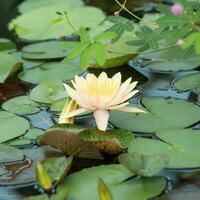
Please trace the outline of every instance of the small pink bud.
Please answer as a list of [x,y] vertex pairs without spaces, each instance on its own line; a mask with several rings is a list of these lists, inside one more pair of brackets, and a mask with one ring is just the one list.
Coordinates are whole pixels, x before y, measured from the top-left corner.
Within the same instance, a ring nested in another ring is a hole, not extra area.
[[180,4],[174,4],[171,8],[171,12],[175,15],[181,15],[183,13],[184,9],[182,5]]

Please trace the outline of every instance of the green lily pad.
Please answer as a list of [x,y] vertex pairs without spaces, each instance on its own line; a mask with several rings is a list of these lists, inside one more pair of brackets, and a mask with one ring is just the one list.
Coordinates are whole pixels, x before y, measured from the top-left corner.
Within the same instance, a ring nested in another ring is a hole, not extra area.
[[64,99],[60,99],[56,101],[51,104],[50,111],[59,112],[61,112],[67,100],[67,98],[62,98]]
[[142,176],[149,177],[151,177],[162,171],[167,165],[169,161],[168,157],[164,155],[151,155],[149,156],[139,155],[136,153],[131,153],[133,154],[127,153],[119,155],[119,160],[121,164],[122,164],[128,169],[135,174]]
[[36,128],[32,128],[28,130],[28,131],[24,136],[24,138],[32,140],[36,140],[38,136],[39,138],[41,136],[45,133],[44,132],[42,129]]
[[37,84],[43,81],[50,79],[59,79],[64,81],[72,79],[76,74],[80,74],[82,72],[79,67],[76,66],[72,64],[64,64],[57,62],[52,62],[50,63],[46,63],[36,68],[25,71],[19,74],[19,78],[24,81],[34,83],[32,84]]
[[86,129],[83,131],[79,133],[79,135],[83,140],[88,141],[93,144],[96,148],[102,151],[112,153],[116,153],[123,152],[128,146],[133,139],[134,141],[134,136],[131,132],[124,130],[118,129],[114,130],[111,132],[106,131],[108,132],[101,131],[97,129],[92,128],[90,129]]
[[143,98],[141,102],[148,111],[145,113],[136,114],[119,112],[120,111],[112,111],[111,114],[110,120],[115,126],[129,130],[139,132],[146,132],[151,133],[159,130],[171,128],[182,128],[190,126],[194,124],[199,121],[200,111],[199,106],[189,102],[182,100],[170,98],[171,99],[167,99],[156,97],[152,98]]
[[64,88],[62,81],[58,79],[50,79],[52,80],[48,80],[41,83],[34,88],[33,89],[30,94],[30,98],[34,101],[47,104],[50,104],[60,99],[62,99],[68,96]]
[[24,155],[22,151],[18,149],[7,145],[1,144],[0,145],[0,163],[3,163],[1,164],[5,163],[17,161],[22,161],[24,159]]
[[200,94],[200,75],[199,73],[196,73],[192,74],[186,75],[180,78],[176,79],[174,83],[173,83],[175,88],[178,90],[182,91],[186,91],[193,90],[195,93]]
[[23,69],[25,70],[33,68],[41,65],[44,64],[45,61],[44,60],[40,60],[36,59],[38,60],[35,59],[33,60],[22,58],[22,53],[20,52],[15,52],[10,55],[12,55],[21,63],[23,63]]
[[21,146],[28,145],[32,144],[32,140],[36,140],[38,138],[36,137],[41,137],[44,133],[45,132],[41,129],[36,128],[32,128],[28,130],[26,134],[19,137],[13,139],[6,142],[4,143],[11,146]]
[[169,160],[167,167],[168,168],[199,168],[200,166],[200,156],[199,152],[200,144],[199,142],[200,138],[200,131],[198,130],[186,129],[168,129],[156,133],[156,135],[163,141],[149,139],[139,138],[135,139],[131,144],[129,147],[128,152],[131,153],[137,153],[140,155],[147,156],[151,156],[159,154],[157,153],[168,156]]
[[12,51],[16,49],[16,45],[11,41],[5,38],[0,38],[0,50],[1,52],[5,52]]
[[63,7],[64,5],[66,9],[74,9],[74,7],[79,7],[83,6],[83,1],[81,0],[55,0],[38,0],[34,1],[30,0],[26,0],[21,3],[18,8],[21,13],[27,13],[29,12],[37,9],[46,7],[59,4],[63,4]]
[[[57,4],[51,6],[40,8],[27,13],[22,14],[13,20],[9,25],[9,29],[15,31],[19,37],[28,40],[40,40],[53,39],[57,39],[63,36],[68,36],[74,33],[74,31],[71,26],[66,23],[66,18],[63,16],[57,14],[58,11],[62,13],[66,11],[71,24],[72,24],[78,31],[80,27],[91,28],[96,26],[106,18],[104,14],[99,8],[84,6],[86,7],[78,7],[74,9],[69,9],[63,4]],[[80,18],[80,13],[81,15],[81,21]]]
[[68,52],[62,49],[62,45],[64,44],[64,41],[44,41],[46,42],[41,42],[33,44],[28,45],[23,48],[22,51],[22,58],[29,59],[52,59],[63,58],[67,56]]
[[168,50],[164,50],[159,52],[146,54],[139,57],[147,59],[153,59],[153,61],[148,64],[147,67],[153,70],[156,70],[166,72],[173,72],[185,70],[190,70],[194,69],[198,67],[200,62],[200,57],[195,55],[195,53],[191,51],[191,49],[184,50],[180,47],[176,46],[178,47],[170,48]]
[[57,189],[58,193],[63,190],[69,189],[69,194],[68,198],[75,200],[100,200],[98,189],[98,181],[100,177],[104,181],[112,195],[114,200],[122,200],[125,196],[127,200],[132,200],[134,196],[134,198],[138,200],[145,200],[159,195],[164,189],[166,185],[165,179],[160,177],[156,178],[142,179],[133,179],[126,181],[124,181],[132,176],[132,175],[129,171],[125,169],[122,165],[117,164],[115,165],[103,165],[96,167],[94,167],[77,172],[69,176]]
[[3,83],[7,78],[9,76],[14,73],[22,66],[14,56],[4,53],[0,53],[0,83]]
[[29,129],[30,125],[28,121],[24,118],[23,118],[11,113],[3,111],[0,111],[0,143],[7,141],[20,136],[22,135]]
[[5,102],[2,106],[3,109],[10,112],[23,115],[30,114],[34,114],[40,111],[39,107],[38,109],[39,104],[31,100],[29,96],[20,96],[12,98]]

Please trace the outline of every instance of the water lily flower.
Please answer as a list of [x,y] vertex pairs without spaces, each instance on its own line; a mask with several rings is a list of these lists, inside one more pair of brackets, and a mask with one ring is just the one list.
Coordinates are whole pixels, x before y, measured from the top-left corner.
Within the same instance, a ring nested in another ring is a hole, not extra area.
[[98,129],[105,131],[108,123],[109,115],[109,110],[117,110],[125,112],[140,113],[145,113],[145,111],[135,107],[127,107],[129,99],[135,95],[139,90],[133,90],[137,84],[137,82],[131,82],[131,78],[127,79],[124,83],[121,84],[121,73],[115,74],[112,78],[108,78],[106,73],[102,72],[98,77],[91,73],[87,74],[86,78],[80,77],[76,75],[74,82],[72,79],[72,82],[74,89],[65,83],[64,86],[68,94],[68,95],[81,107],[71,112],[67,112],[62,115],[62,119],[70,118],[83,113],[90,111],[94,112],[94,116]]
[[171,12],[175,15],[181,15],[183,13],[184,9],[182,5],[180,4],[174,4],[171,8]]

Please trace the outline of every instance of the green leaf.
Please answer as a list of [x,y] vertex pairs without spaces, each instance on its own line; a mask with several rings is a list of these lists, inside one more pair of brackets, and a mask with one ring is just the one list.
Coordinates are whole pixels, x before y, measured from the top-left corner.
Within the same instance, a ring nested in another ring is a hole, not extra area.
[[4,82],[7,78],[9,76],[14,73],[22,66],[14,56],[4,53],[0,53],[0,83],[4,83]]
[[42,83],[40,82],[46,81],[52,79],[58,79],[64,81],[66,81],[72,79],[77,74],[81,74],[82,72],[82,70],[77,66],[73,64],[68,64],[57,62],[50,62],[43,64],[36,68],[31,69],[21,72],[18,76],[21,80],[35,84]]
[[[57,14],[57,12],[63,13],[67,11],[67,15],[70,22],[78,31],[80,27],[88,28],[92,28],[96,26],[105,19],[105,15],[100,9],[93,7],[86,6],[82,7],[79,7],[72,9],[67,8],[66,3],[62,4],[56,3],[56,4],[49,6],[42,7],[23,14],[14,19],[9,25],[9,29],[15,31],[20,38],[33,41],[36,40],[59,39],[60,37],[73,35],[74,31],[69,24],[67,24],[65,17]],[[81,15],[81,21],[80,18],[80,13]]]
[[135,174],[142,176],[149,177],[151,177],[157,174],[163,170],[167,165],[169,161],[169,158],[165,155],[161,155],[157,154],[148,156],[140,155],[139,155],[136,153],[125,153],[127,154],[122,154],[119,156],[119,160],[121,164],[122,164],[128,169]]
[[24,136],[24,138],[32,140],[36,140],[38,136],[39,137],[42,136],[44,133],[45,132],[41,129],[36,128],[32,128],[28,130],[28,131]]
[[110,119],[111,123],[120,128],[124,128],[131,131],[151,133],[159,130],[171,128],[184,128],[192,125],[199,121],[200,111],[199,106],[189,102],[182,100],[170,98],[171,99],[167,99],[156,97],[150,98],[143,98],[141,102],[148,111],[145,113],[137,114],[118,112],[120,111],[112,111]]
[[139,58],[149,59],[153,59],[153,61],[148,64],[147,67],[153,70],[161,72],[172,72],[185,70],[189,70],[197,68],[199,66],[200,58],[199,56],[196,56],[192,48],[187,48],[189,49],[184,50],[180,47],[177,46],[177,47],[170,48],[166,50],[160,51],[162,52],[151,53],[139,56],[141,57]]
[[192,45],[194,45],[196,54],[200,54],[200,34],[199,32],[195,32],[191,34],[184,40],[184,43],[183,48],[187,48],[191,46]]
[[93,51],[94,47],[93,49],[93,45],[89,45],[91,46],[87,47],[87,49],[85,49],[81,56],[81,68],[82,70],[86,70],[90,65],[91,67],[91,61],[93,57],[94,52]]
[[22,161],[24,159],[24,155],[21,150],[18,149],[7,145],[1,144],[0,145],[0,163],[3,164],[13,162]]
[[33,44],[28,45],[23,48],[22,49],[22,57],[26,59],[53,59],[62,58],[66,57],[69,53],[69,51],[61,49],[62,45],[66,44],[66,42],[62,41],[43,41],[45,42],[41,42]]
[[116,35],[113,39],[112,42],[117,42],[125,32],[132,32],[134,30],[134,26],[131,20],[118,16],[109,16],[108,15],[107,20],[115,25],[113,25],[113,26],[106,30],[108,31],[112,31],[116,33]]
[[4,110],[18,114],[23,115],[29,114],[33,114],[38,112],[41,110],[38,108],[39,104],[31,100],[29,96],[17,96],[19,97],[15,97],[11,99],[10,99],[3,104],[2,107]]
[[156,196],[160,194],[164,189],[166,185],[165,179],[161,177],[156,178],[144,179],[132,179],[125,181],[133,175],[121,165],[116,164],[114,165],[103,165],[96,167],[89,168],[72,174],[57,188],[58,193],[61,191],[68,189],[69,190],[69,194],[68,198],[75,200],[100,200],[99,196],[98,187],[98,181],[100,177],[103,180],[112,194],[113,195],[113,199],[118,200],[122,200],[125,196],[127,200],[133,200],[133,197],[138,200],[145,200]]
[[182,91],[187,91],[192,90],[198,94],[200,94],[200,74],[198,73],[194,73],[192,74],[186,75],[175,80],[175,82],[173,84],[176,89]]
[[199,140],[200,134],[200,130],[184,129],[171,128],[173,129],[168,129],[160,131],[157,131],[156,134],[161,140],[154,140],[150,139],[138,138],[133,141],[129,147],[128,152],[131,153],[138,153],[139,155],[148,156],[152,156],[159,154],[168,156],[169,160],[169,164],[165,167],[170,168],[182,169],[189,168],[195,168],[200,167],[200,156],[198,152],[198,150],[200,147]]
[[23,118],[11,113],[3,111],[0,111],[0,143],[7,141],[20,136],[22,135],[29,129],[30,125],[28,121],[24,118]]
[[34,88],[32,90],[30,93],[30,98],[34,101],[42,103],[50,104],[60,99],[62,99],[68,96],[64,88],[62,81],[58,79],[49,79],[51,80],[47,80],[41,83]]
[[78,33],[78,34],[80,37],[81,44],[82,43],[90,43],[91,40],[88,32],[86,29],[86,28],[81,27]]
[[0,52],[8,52],[12,51],[16,49],[16,45],[11,41],[5,38],[0,38]]
[[67,3],[66,0],[38,0],[34,1],[30,0],[26,0],[21,3],[18,8],[21,13],[27,13],[40,8],[45,8],[49,6],[60,4],[61,6],[61,4],[67,9],[74,9],[74,8],[83,6],[83,2],[80,0],[67,0]]
[[115,37],[116,37],[116,33],[114,32],[103,32],[94,37],[94,41],[99,42],[101,42],[109,40],[109,41]]
[[95,42],[93,45],[93,47],[97,63],[101,66],[103,66],[105,64],[106,58],[106,51],[104,45],[99,42]]
[[81,55],[87,48],[90,44],[89,42],[85,42],[83,43],[79,43],[81,44],[77,45],[77,47],[73,49],[69,55],[62,61],[63,65],[65,63],[69,63],[71,62],[76,58],[80,56],[81,56]]

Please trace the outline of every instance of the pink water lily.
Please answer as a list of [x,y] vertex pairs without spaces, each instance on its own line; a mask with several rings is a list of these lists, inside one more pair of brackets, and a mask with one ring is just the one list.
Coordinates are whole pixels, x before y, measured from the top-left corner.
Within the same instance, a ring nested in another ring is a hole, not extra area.
[[109,115],[109,110],[117,110],[125,112],[140,113],[146,112],[136,107],[127,107],[128,103],[128,100],[138,92],[138,90],[133,90],[136,86],[137,82],[131,82],[131,78],[127,79],[124,83],[121,84],[121,73],[115,74],[112,78],[108,78],[106,73],[102,72],[98,77],[91,73],[87,74],[86,78],[75,75],[75,80],[72,82],[74,89],[65,83],[64,86],[68,94],[79,106],[79,108],[71,112],[67,112],[62,114],[62,119],[70,118],[75,116],[89,111],[93,111],[95,119],[98,129],[105,131],[108,123]]

